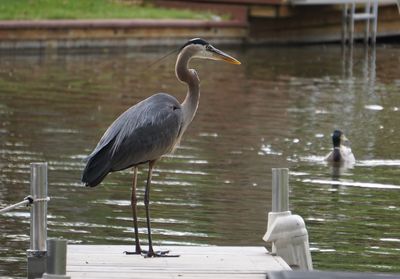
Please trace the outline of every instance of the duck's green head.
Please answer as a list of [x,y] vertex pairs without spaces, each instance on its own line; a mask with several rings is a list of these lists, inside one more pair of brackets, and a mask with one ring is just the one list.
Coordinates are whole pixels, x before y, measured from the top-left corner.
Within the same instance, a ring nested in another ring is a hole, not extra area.
[[335,147],[340,147],[342,137],[343,133],[339,130],[335,130],[332,135],[332,140],[334,148]]
[[350,144],[349,140],[347,138],[343,132],[339,130],[335,130],[332,135],[332,140],[334,148],[336,147],[340,147],[342,145],[349,146]]

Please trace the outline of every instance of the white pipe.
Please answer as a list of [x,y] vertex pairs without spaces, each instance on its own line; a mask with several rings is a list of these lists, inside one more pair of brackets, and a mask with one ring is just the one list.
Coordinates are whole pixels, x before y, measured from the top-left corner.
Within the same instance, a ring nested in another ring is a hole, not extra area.
[[289,168],[272,168],[272,212],[281,212],[290,210],[289,209]]

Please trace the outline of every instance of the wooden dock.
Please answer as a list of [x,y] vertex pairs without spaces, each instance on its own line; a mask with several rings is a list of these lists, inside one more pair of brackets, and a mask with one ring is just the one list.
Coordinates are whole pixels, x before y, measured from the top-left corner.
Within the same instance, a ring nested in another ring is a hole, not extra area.
[[[161,6],[167,7],[204,10],[210,10],[216,13],[230,13],[232,18],[247,25],[247,32],[243,38],[243,42],[250,44],[279,44],[302,43],[339,42],[342,40],[343,13],[344,5],[353,2],[358,4],[367,2],[364,0],[184,0],[154,0],[155,3]],[[379,0],[379,10],[377,30],[377,38],[400,37],[400,18],[398,9],[396,3],[397,0]],[[354,38],[359,39],[364,38],[364,32],[365,28],[364,24],[356,23],[354,31]]]
[[147,258],[137,255],[126,255],[122,252],[129,250],[133,250],[133,246],[118,245],[69,245],[67,256],[67,275],[74,279],[83,278],[156,278],[160,279],[167,278],[216,278],[220,279],[229,278],[266,278],[267,272],[272,271],[290,270],[290,267],[279,257],[271,255],[264,247],[218,247],[164,246],[161,250],[170,250],[172,255],[180,255],[180,257]]

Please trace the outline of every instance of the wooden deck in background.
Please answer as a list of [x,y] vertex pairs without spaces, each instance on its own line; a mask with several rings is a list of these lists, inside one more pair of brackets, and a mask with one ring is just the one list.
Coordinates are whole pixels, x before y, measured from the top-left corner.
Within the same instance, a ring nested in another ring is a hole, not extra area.
[[[180,46],[190,38],[197,37],[205,38],[216,45],[229,44],[278,44],[340,42],[342,29],[343,5],[339,5],[351,0],[189,0],[152,0],[153,4],[169,8],[180,8],[196,10],[206,10],[223,16],[218,19],[205,21],[193,20],[145,20],[141,19],[133,20],[128,19],[108,20],[60,20],[0,21],[0,51],[8,51],[32,49],[45,49],[49,48],[90,50],[90,48],[108,48],[133,47],[137,48],[167,46]],[[395,0],[380,0],[378,23],[377,38],[400,38],[400,16]],[[362,22],[355,25],[354,38],[364,38],[365,23]],[[227,15],[231,16],[229,20],[223,19]],[[357,2],[366,0],[353,0]]]
[[267,271],[273,271],[290,270],[290,267],[279,257],[273,256],[263,247],[204,247],[176,246],[160,247],[164,250],[170,250],[172,255],[180,255],[180,257],[154,258],[147,258],[137,255],[125,255],[123,252],[127,250],[132,250],[134,246],[110,245],[69,245],[67,256],[67,275],[74,279],[83,278],[140,278],[144,279],[151,278],[216,278],[220,279],[229,278],[266,278]]
[[[343,9],[344,4],[354,1],[358,4],[367,0],[189,0],[152,0],[156,5],[173,8],[189,8],[193,10],[206,10],[211,11],[217,14],[229,14],[234,21],[241,22],[247,26],[247,32],[243,38],[243,43],[254,44],[280,44],[303,43],[341,42],[341,38]],[[379,0],[378,30],[377,35],[378,38],[390,37],[400,37],[400,18],[398,9],[396,5],[396,0]],[[365,26],[363,22],[355,24],[355,30],[354,37],[358,39],[364,37]]]

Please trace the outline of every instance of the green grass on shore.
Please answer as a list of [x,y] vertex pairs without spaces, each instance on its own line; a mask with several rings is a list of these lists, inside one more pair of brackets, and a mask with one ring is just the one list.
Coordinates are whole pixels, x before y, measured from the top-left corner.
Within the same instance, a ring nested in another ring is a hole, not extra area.
[[0,0],[0,20],[29,20],[52,19],[209,19],[213,16],[211,13],[186,10],[168,9],[155,7],[147,4],[133,4],[134,1],[120,0]]

